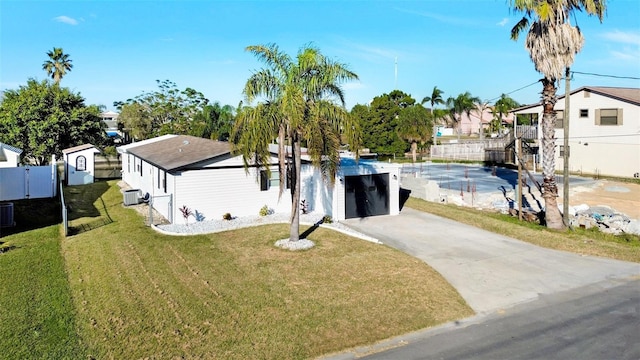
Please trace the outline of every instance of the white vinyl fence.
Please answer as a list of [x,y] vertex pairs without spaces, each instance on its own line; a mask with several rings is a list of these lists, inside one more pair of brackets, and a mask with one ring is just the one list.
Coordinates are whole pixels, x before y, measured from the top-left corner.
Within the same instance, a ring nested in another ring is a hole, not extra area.
[[50,166],[29,166],[9,168],[0,168],[0,201],[4,201],[39,198],[54,198],[57,194],[57,174],[54,160]]

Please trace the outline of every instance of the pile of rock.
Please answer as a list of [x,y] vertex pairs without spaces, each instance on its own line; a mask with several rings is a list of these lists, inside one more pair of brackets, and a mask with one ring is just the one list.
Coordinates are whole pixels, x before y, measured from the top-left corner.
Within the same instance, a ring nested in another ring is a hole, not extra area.
[[610,207],[602,205],[592,207],[585,204],[570,208],[570,215],[571,225],[575,227],[585,228],[587,229],[597,227],[603,232],[615,234],[627,233],[640,234],[640,222],[637,220],[633,220],[624,214],[618,212]]
[[[518,216],[518,203],[514,199],[518,198],[515,189],[506,189],[502,192],[497,192],[482,194],[470,194],[452,190],[441,189],[435,181],[411,177],[402,177],[402,187],[411,190],[410,196],[419,198],[429,201],[473,207],[479,209],[485,209]],[[628,233],[640,235],[640,219],[632,219],[610,207],[602,205],[591,207],[587,205],[581,205],[569,208],[569,217],[571,226],[578,228],[598,228],[603,232],[615,234]],[[544,209],[544,202],[541,195],[537,189],[525,188],[523,192],[523,202],[522,207],[523,215],[528,221],[535,222],[539,221],[537,214]]]

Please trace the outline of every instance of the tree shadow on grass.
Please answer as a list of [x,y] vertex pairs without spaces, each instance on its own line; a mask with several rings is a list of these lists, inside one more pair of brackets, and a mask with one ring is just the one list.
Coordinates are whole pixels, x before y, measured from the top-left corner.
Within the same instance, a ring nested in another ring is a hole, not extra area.
[[24,232],[46,227],[53,225],[60,224],[62,219],[60,202],[59,197],[54,198],[36,199],[27,199],[10,201],[13,205],[13,214],[15,226],[0,228],[0,238],[11,235]]
[[96,183],[85,185],[71,186],[64,188],[65,198],[65,202],[67,206],[69,224],[68,235],[76,235],[83,232],[89,231],[113,222],[102,196],[111,188],[107,182],[94,182]]

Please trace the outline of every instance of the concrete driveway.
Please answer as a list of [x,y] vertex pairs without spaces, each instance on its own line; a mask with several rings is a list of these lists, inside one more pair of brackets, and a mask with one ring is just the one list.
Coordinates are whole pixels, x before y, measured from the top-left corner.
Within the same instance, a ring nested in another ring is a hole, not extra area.
[[424,261],[444,276],[478,314],[492,313],[525,302],[534,300],[541,296],[595,284],[604,288],[612,287],[618,280],[640,278],[640,264],[586,256],[543,248],[447,219],[405,207],[398,216],[380,216],[342,221],[346,226],[377,239],[386,244]]

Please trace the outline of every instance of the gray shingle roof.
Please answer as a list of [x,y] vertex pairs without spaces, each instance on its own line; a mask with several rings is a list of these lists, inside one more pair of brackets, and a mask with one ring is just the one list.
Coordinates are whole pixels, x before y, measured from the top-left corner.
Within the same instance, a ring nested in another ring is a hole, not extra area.
[[196,137],[184,135],[179,135],[174,137],[151,143],[130,148],[128,152],[164,170],[169,171],[181,169],[200,162],[212,160],[219,157],[225,157],[231,153],[231,145],[227,142],[217,141]]

